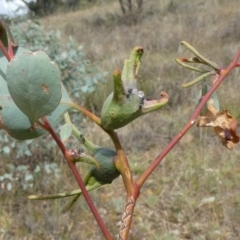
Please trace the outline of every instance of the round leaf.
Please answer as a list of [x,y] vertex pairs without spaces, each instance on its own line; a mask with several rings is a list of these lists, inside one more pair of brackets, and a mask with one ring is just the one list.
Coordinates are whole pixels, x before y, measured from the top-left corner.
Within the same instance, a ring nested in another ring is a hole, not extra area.
[[[47,132],[36,125],[33,120],[29,118],[17,107],[9,93],[6,80],[6,71],[8,63],[7,59],[0,50],[0,129],[6,130],[9,135],[14,138],[19,140],[23,140],[36,138],[43,135],[47,133]],[[56,109],[49,115],[46,117],[53,127],[54,127],[61,121],[64,114],[70,107],[68,105],[60,103]],[[62,84],[62,97],[61,102],[72,102],[64,86]],[[20,54],[30,52],[30,51],[21,47],[16,47],[13,51],[16,59]]]
[[[43,135],[47,133],[47,132],[35,124],[34,125],[34,121],[27,117],[16,105],[9,94],[7,95],[3,95],[2,96],[0,92],[0,104],[2,109],[0,109],[0,129],[5,129],[11,137],[19,140],[23,140],[36,138]],[[46,117],[51,124],[53,128],[61,121],[64,114],[70,107],[67,105],[60,103],[56,109],[49,115]],[[61,101],[64,102],[71,102],[71,101],[64,86],[62,84],[62,97]]]
[[13,59],[8,65],[6,75],[9,92],[13,100],[20,110],[27,116],[32,120],[36,120],[40,118],[49,114],[55,110],[59,103],[61,98],[61,86],[60,73],[58,68],[56,64],[52,62],[48,56],[43,52],[39,51],[37,52],[24,53]]

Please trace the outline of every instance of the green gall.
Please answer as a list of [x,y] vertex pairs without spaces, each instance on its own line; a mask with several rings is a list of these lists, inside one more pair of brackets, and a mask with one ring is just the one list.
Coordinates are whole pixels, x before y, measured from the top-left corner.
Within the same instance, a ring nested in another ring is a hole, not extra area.
[[[115,161],[116,153],[114,150],[99,147],[94,149],[93,157],[97,160],[99,166],[92,166],[90,170],[86,176],[85,175],[84,183],[87,190],[88,191],[90,191],[102,186],[103,185],[112,183],[112,181],[120,175],[119,171],[116,169],[114,161]],[[63,211],[65,212],[69,210],[81,195],[81,190],[64,209]]]
[[120,175],[120,173],[117,169],[114,162],[115,162],[116,152],[116,151],[109,149],[105,148],[101,148],[97,150],[96,151],[93,156],[98,162],[99,164],[99,168],[95,166],[93,166],[90,170],[90,175],[94,177],[95,179],[103,184],[108,184],[112,183],[112,181]]
[[113,93],[111,93],[105,101],[101,113],[101,123],[103,128],[111,130],[117,129],[122,127],[126,125],[140,116],[150,112],[158,109],[165,105],[168,101],[168,94],[164,92],[161,92],[161,97],[158,99],[149,101],[145,97],[144,92],[137,89],[137,74],[139,70],[141,64],[141,60],[143,53],[143,47],[135,47],[131,53],[129,59],[124,60],[124,65],[122,75],[118,69],[113,74],[113,80],[114,86]]
[[114,101],[113,94],[110,94],[108,98],[106,100],[104,104],[102,109],[101,116],[102,126],[107,129],[117,129],[122,127],[142,115],[141,110],[141,100],[135,92],[134,92],[128,95],[127,97],[124,95],[121,103],[119,104],[118,102]]

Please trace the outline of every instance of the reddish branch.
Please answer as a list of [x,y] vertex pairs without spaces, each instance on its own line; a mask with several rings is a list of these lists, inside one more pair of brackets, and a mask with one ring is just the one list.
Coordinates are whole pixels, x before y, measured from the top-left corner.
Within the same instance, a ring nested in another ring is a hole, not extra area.
[[0,41],[0,48],[3,53],[9,62],[11,61],[11,57],[8,52],[4,45],[3,44],[1,40]]
[[147,169],[139,178],[136,183],[137,183],[140,188],[146,180],[151,174],[162,160],[167,154],[178,142],[194,124],[196,120],[202,109],[207,102],[210,98],[211,96],[216,90],[220,85],[222,82],[233,69],[239,65],[238,60],[240,56],[240,50],[239,50],[231,64],[226,68],[224,69],[219,70],[219,76],[217,80],[214,83],[211,88],[201,100],[200,104],[198,106],[195,110],[193,114],[190,118],[188,122],[186,124],[182,129],[162,151],[153,162]]
[[42,119],[44,123],[44,124],[39,123],[43,128],[49,132],[61,150],[78,184],[86,201],[94,216],[106,239],[108,240],[112,240],[113,238],[106,227],[101,218],[89,194],[85,187],[84,183],[77,169],[75,164],[71,159],[70,155],[69,155],[67,150],[62,142],[54,130],[51,126],[45,116]]
[[[140,189],[144,183],[152,173],[162,160],[173,148],[186,133],[195,123],[196,119],[204,106],[210,98],[211,96],[216,90],[227,76],[235,67],[239,67],[240,65],[238,62],[240,55],[240,50],[239,50],[231,64],[227,68],[223,69],[219,69],[218,73],[219,75],[218,79],[214,83],[212,87],[201,100],[200,104],[197,107],[187,123],[182,129],[163,150],[156,158],[152,163],[138,179],[135,184],[132,185],[132,195],[128,197],[126,202],[125,209],[122,216],[122,222],[119,233],[118,240],[124,240],[128,239],[129,232],[131,224],[134,209],[137,198],[138,198]],[[128,204],[130,199],[133,204]]]

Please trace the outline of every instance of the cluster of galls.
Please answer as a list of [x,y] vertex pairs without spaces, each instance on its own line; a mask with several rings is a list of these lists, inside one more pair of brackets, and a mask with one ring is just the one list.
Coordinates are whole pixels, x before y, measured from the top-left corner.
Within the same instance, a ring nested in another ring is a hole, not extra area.
[[[144,50],[140,47],[135,47],[132,52],[129,59],[125,60],[122,75],[119,70],[116,70],[113,75],[114,85],[113,93],[110,94],[104,103],[101,114],[101,123],[102,127],[108,130],[112,130],[120,128],[126,125],[138,117],[147,113],[158,109],[165,105],[168,101],[168,94],[162,91],[160,99],[152,100],[146,99],[143,91],[137,91],[137,75],[141,62],[141,58]],[[110,183],[121,174],[116,167],[115,162],[117,158],[117,155],[115,150],[104,148],[95,145],[82,135],[80,135],[80,141],[90,153],[90,155],[81,150],[71,150],[69,153],[73,162],[83,162],[93,164],[88,173],[85,177],[84,182],[87,190],[89,191],[106,184]],[[75,196],[71,203],[67,206],[66,210],[70,208],[81,194],[80,190],[70,194],[71,196],[76,195]],[[36,199],[43,199],[42,195],[33,198]]]

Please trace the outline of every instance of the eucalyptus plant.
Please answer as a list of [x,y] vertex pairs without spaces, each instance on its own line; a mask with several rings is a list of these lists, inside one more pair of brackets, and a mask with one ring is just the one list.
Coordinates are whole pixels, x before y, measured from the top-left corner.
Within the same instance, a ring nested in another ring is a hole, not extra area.
[[[126,200],[122,215],[118,238],[119,240],[128,239],[135,206],[142,186],[162,160],[171,150],[191,127],[195,125],[199,127],[212,127],[224,146],[231,150],[239,141],[239,137],[236,132],[237,124],[236,118],[230,114],[228,110],[220,111],[219,102],[215,92],[227,75],[235,68],[240,66],[240,50],[229,66],[225,68],[221,68],[215,63],[202,56],[198,51],[185,41],[180,43],[195,56],[191,58],[178,58],[175,62],[188,69],[202,74],[189,83],[184,83],[182,87],[191,87],[210,76],[214,76],[214,80],[203,86],[198,98],[197,106],[187,123],[150,164],[147,168],[137,179],[133,179],[132,173],[127,156],[118,137],[117,129],[121,128],[143,115],[158,110],[167,104],[169,97],[167,93],[162,91],[158,99],[152,100],[147,99],[143,90],[138,89],[137,83],[139,70],[144,52],[143,48],[139,46],[133,49],[128,59],[124,61],[123,70],[114,70],[113,75],[113,91],[104,102],[100,116],[95,115],[84,107],[72,101],[61,81],[61,75],[58,67],[45,52],[39,51],[33,52],[15,44],[8,26],[4,22],[0,22],[0,129],[4,130],[13,138],[20,140],[33,139],[50,134],[65,158],[80,188],[66,193],[54,193],[50,195],[30,195],[29,199],[35,200],[73,197],[63,210],[68,211],[82,194],[103,233],[105,239],[113,239],[98,212],[88,192],[106,184],[111,184],[117,176],[122,176],[126,192]],[[84,115],[107,133],[114,145],[114,149],[95,145],[71,121],[70,109],[74,109],[80,114]],[[79,141],[80,149],[68,149],[63,142],[72,135]],[[92,165],[83,178],[78,171],[76,165],[83,162]],[[56,130],[56,126],[60,124],[63,118],[65,122],[61,128],[60,134]],[[202,65],[206,66],[203,68],[197,67]]]

